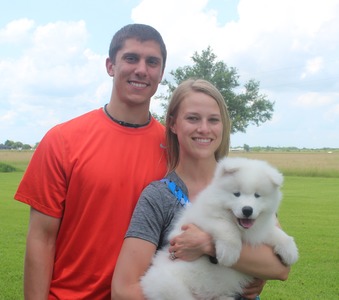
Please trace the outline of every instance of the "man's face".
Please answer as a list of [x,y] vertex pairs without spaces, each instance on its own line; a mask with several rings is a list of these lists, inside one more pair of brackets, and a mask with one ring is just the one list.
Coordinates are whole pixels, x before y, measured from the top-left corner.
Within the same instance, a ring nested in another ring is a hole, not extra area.
[[117,53],[114,65],[109,59],[106,64],[108,74],[114,78],[114,86],[113,93],[119,100],[133,105],[142,104],[150,101],[150,99],[155,93],[160,82],[161,82],[163,73],[163,61],[159,44],[154,41],[149,41],[141,42],[135,39],[129,39],[125,41],[124,47],[117,52]]

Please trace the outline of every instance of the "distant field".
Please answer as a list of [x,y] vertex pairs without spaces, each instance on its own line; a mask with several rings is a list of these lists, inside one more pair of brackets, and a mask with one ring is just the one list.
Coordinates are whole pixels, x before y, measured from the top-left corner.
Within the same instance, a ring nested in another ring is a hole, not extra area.
[[257,159],[265,160],[267,161],[276,167],[285,175],[315,177],[319,176],[322,177],[339,177],[339,152],[328,153],[324,151],[322,152],[231,152],[229,156],[239,156]]
[[23,171],[25,170],[34,152],[35,151],[14,151],[0,150],[0,162],[5,162]]
[[[328,153],[324,151],[316,151],[312,152],[307,152],[231,152],[229,156],[239,156],[264,160],[268,161],[286,175],[318,176],[331,177],[339,177],[339,152]],[[0,162],[7,162],[20,169],[25,169],[34,152],[35,151],[2,151],[0,153]]]

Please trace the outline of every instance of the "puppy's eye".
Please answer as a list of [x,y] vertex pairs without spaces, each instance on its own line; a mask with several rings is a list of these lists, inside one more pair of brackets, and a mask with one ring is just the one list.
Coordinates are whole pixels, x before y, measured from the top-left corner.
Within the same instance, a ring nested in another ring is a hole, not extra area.
[[239,192],[235,192],[234,195],[236,197],[240,197],[241,193]]
[[257,193],[254,194],[255,198],[257,198],[262,197]]

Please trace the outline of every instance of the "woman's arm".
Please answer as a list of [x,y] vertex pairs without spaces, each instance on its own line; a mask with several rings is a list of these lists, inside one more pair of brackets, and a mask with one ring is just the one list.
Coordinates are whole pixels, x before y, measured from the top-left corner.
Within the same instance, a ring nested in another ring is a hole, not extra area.
[[153,243],[137,238],[128,237],[124,241],[116,265],[112,280],[111,289],[111,299],[118,300],[125,300],[129,299],[134,300],[145,300],[140,284],[140,280],[151,264],[152,258],[156,251],[156,247]]
[[262,245],[254,247],[247,245],[243,245],[239,260],[233,265],[234,269],[243,273],[245,273],[254,277],[259,278],[266,280],[287,280],[290,271],[290,267],[283,264],[270,246],[266,245]]

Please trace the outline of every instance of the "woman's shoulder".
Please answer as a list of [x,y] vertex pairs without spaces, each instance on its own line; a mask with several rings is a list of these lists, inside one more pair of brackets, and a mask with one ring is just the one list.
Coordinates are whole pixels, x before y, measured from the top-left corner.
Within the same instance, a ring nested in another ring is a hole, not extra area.
[[152,182],[148,185],[146,187],[143,191],[141,195],[141,197],[153,198],[157,199],[166,198],[170,192],[166,184],[163,180],[157,180]]
[[176,188],[180,189],[185,193],[187,193],[187,188],[183,182],[177,174],[173,171],[169,173],[163,178],[164,179],[154,181],[149,184],[145,189],[145,190],[152,191],[156,190],[161,192],[166,191],[170,191],[168,187],[168,183],[169,183],[173,184]]
[[163,179],[154,181],[149,184],[143,191],[141,195],[141,199],[147,200],[149,202],[155,202],[159,205],[171,205],[176,202],[176,198],[173,194],[168,185],[168,182],[174,183],[177,187],[182,186],[182,184],[180,178],[174,173],[176,172],[171,172],[165,177]]
[[[166,207],[171,206],[175,206],[179,204],[184,206],[189,202],[187,194],[187,187],[177,174],[173,171],[168,174],[165,178],[152,182],[144,191],[142,197],[149,198],[150,201],[157,201],[158,204]],[[161,200],[160,203],[158,201]]]

